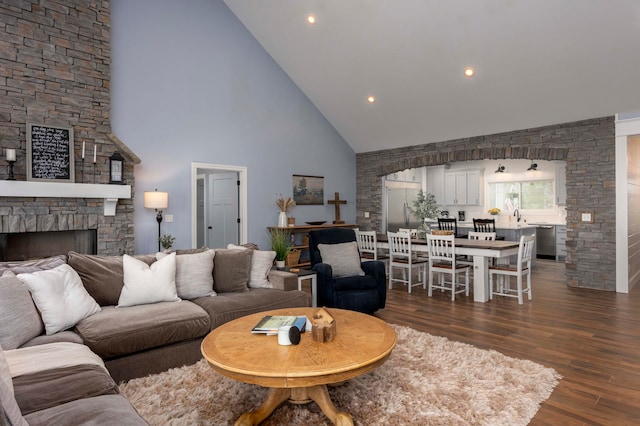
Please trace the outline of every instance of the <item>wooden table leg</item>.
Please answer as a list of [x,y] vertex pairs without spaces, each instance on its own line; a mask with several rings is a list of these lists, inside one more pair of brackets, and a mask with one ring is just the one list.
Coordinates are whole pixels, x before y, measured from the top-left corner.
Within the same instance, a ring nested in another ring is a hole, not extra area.
[[283,402],[289,399],[291,393],[291,389],[283,388],[270,388],[267,397],[258,409],[242,415],[235,423],[236,426],[251,426],[260,424],[264,420]]
[[337,426],[354,426],[353,420],[351,415],[345,412],[337,410],[330,398],[326,385],[318,385],[307,388],[307,394],[312,400],[316,402],[326,416]]

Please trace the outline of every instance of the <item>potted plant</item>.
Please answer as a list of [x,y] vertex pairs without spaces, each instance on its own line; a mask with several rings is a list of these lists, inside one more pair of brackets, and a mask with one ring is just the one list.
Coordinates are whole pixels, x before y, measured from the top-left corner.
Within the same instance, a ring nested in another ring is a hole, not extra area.
[[273,228],[271,232],[271,248],[276,254],[276,266],[279,268],[284,268],[286,259],[288,255],[291,250],[289,239],[289,233],[286,229],[280,228]]
[[430,193],[424,193],[421,188],[418,193],[417,199],[412,202],[413,208],[410,207],[410,211],[418,218],[420,219],[420,225],[418,229],[421,238],[423,238],[426,232],[425,223],[426,218],[436,219],[440,212],[436,204],[435,196]]
[[164,234],[163,236],[159,238],[159,240],[160,244],[165,251],[169,251],[171,248],[175,240],[175,237],[170,234]]

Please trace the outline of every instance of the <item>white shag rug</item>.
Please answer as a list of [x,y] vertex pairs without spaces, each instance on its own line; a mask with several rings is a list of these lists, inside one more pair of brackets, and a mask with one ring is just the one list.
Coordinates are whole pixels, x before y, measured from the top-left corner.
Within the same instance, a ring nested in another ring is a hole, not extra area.
[[[398,344],[385,364],[375,370],[336,387],[329,387],[330,396],[336,407],[351,414],[356,425],[476,425],[507,426],[526,425],[534,416],[542,402],[548,398],[561,377],[556,371],[531,361],[512,358],[492,350],[487,351],[401,326],[394,326],[398,340]],[[120,390],[151,425],[233,425],[239,416],[258,407],[266,397],[266,389],[232,380],[216,372],[202,359],[197,364],[130,381],[120,385]],[[284,402],[261,425],[327,425],[331,424],[315,403],[295,405]]]

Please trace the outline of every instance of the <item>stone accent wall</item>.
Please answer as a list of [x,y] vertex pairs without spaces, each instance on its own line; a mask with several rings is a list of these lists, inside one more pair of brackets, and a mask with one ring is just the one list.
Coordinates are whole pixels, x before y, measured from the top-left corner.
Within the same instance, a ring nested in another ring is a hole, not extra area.
[[[615,291],[615,136],[614,117],[600,118],[477,137],[357,154],[357,221],[360,228],[366,230],[380,230],[382,226],[382,176],[408,168],[439,165],[452,162],[489,159],[496,160],[503,159],[566,160],[567,218],[567,250],[566,269],[567,285],[572,286]],[[580,212],[594,212],[594,223],[581,223],[579,219]],[[364,218],[364,211],[370,212],[370,218]]]
[[[110,2],[106,0],[63,0],[31,1],[3,0],[0,4],[0,135],[2,148],[18,148],[17,160],[14,171],[18,180],[26,180],[26,123],[33,123],[73,127],[75,140],[76,182],[108,184],[109,179],[108,158],[118,149],[125,157],[124,183],[134,186],[133,162],[109,137],[111,132],[110,115]],[[98,229],[98,254],[134,253],[133,199],[118,201],[115,218],[103,216],[102,199],[24,198],[7,198],[0,195],[0,214],[3,232]],[[86,141],[86,157],[84,173],[80,170],[82,141]],[[0,180],[7,177],[3,154],[0,158]],[[92,160],[94,143],[98,151],[95,174]]]

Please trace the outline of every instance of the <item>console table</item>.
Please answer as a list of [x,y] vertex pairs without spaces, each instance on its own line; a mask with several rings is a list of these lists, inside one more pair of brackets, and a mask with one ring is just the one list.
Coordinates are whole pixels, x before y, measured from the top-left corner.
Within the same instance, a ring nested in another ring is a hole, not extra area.
[[[292,249],[295,249],[301,251],[300,259],[297,264],[285,265],[289,267],[303,267],[301,268],[309,267],[310,263],[308,251],[309,247],[308,240],[308,233],[313,230],[335,228],[356,228],[359,226],[355,224],[336,224],[327,223],[319,225],[298,225],[285,227],[291,233],[293,241]],[[270,232],[278,227],[267,227]]]

